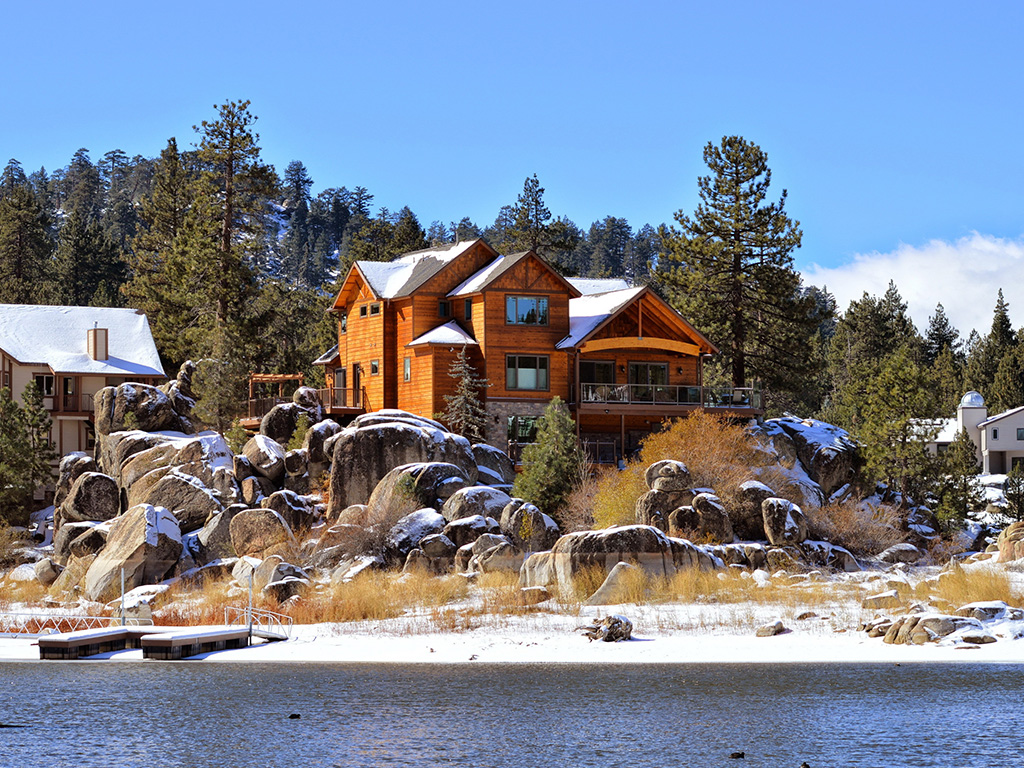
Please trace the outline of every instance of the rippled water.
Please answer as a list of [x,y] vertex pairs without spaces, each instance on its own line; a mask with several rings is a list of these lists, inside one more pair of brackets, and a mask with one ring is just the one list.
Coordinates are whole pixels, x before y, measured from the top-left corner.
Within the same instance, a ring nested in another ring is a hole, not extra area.
[[[798,767],[804,760],[811,766],[1013,766],[1024,718],[1019,702],[1024,667],[1014,665],[949,664],[857,665],[399,665],[45,662],[0,664],[0,723],[30,726],[0,729],[0,766],[458,766],[489,767],[662,766]],[[744,761],[728,759],[733,751],[745,751]]]

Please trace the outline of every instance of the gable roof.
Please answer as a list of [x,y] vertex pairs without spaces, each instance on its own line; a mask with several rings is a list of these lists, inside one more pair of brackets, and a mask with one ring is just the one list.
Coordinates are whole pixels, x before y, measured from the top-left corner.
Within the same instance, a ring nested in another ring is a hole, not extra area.
[[569,292],[571,297],[580,295],[580,291],[574,286],[547,262],[532,250],[500,256],[485,266],[446,295],[451,298],[479,293],[492,284],[500,277],[521,262],[530,257],[535,259],[546,268],[561,282],[565,285]]
[[979,428],[987,426],[993,423],[1007,418],[1020,413],[1024,411],[1024,406],[1023,406],[1008,410],[996,415],[990,417],[980,422],[977,426]]
[[556,344],[557,349],[569,349],[580,346],[624,310],[643,296],[648,296],[654,299],[668,311],[683,326],[694,341],[708,352],[715,353],[719,351],[707,338],[683,318],[681,314],[645,285],[637,287],[597,294],[593,294],[571,299],[569,303],[570,333]]
[[572,285],[584,296],[601,293],[623,290],[631,287],[625,279],[621,278],[575,278],[571,277],[566,279]]
[[415,346],[431,344],[445,344],[461,346],[466,345],[478,345],[477,341],[459,326],[457,322],[452,320],[425,333],[410,342],[406,346]]
[[390,299],[407,296],[449,264],[481,240],[477,239],[438,246],[405,254],[390,262],[356,261],[352,268],[358,270],[375,295],[380,298]]
[[339,351],[339,347],[336,343],[332,348],[313,361],[312,365],[327,365],[340,359]]
[[[154,343],[146,315],[141,310],[121,308],[52,306],[0,304],[0,348],[21,364],[46,365],[56,373],[128,376],[166,377]],[[87,331],[94,328],[108,328],[108,360],[94,360],[89,356],[87,346]]]

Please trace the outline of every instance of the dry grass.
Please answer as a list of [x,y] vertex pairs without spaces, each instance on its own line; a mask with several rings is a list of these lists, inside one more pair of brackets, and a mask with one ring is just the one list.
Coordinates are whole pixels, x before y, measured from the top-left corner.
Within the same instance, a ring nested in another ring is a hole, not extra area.
[[675,459],[683,462],[690,472],[692,487],[712,487],[728,509],[738,504],[738,486],[752,477],[751,467],[763,466],[765,459],[753,439],[740,424],[731,422],[718,415],[697,411],[684,418],[675,420],[669,429],[649,436],[644,440],[638,459],[628,463],[625,471],[606,474],[599,479],[593,515],[598,527],[634,523],[634,510],[636,499],[647,490],[644,474],[648,466],[663,459]]
[[848,500],[824,506],[820,509],[807,512],[811,538],[821,539],[844,547],[858,555],[875,555],[896,544],[905,540],[905,535],[900,529],[899,511],[894,507],[887,505],[872,507],[854,500]]
[[919,598],[945,602],[955,608],[974,602],[985,601],[1002,601],[1012,606],[1024,605],[1024,593],[1017,587],[1004,570],[992,568],[976,568],[966,569],[955,563],[950,570],[943,572],[937,582],[922,582],[916,586],[916,594]]

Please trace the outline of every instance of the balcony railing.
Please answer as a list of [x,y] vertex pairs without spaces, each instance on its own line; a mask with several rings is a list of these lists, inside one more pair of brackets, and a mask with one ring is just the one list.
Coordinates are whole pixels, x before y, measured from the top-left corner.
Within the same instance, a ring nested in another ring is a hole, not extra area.
[[365,401],[365,394],[362,389],[348,388],[327,388],[318,390],[321,401],[324,406],[328,408],[362,408]]
[[751,387],[738,388],[728,387],[701,387],[688,385],[627,384],[617,385],[585,383],[580,385],[580,399],[582,404],[592,403],[674,405],[701,406],[705,408],[730,408],[761,409],[761,393],[759,389]]
[[63,394],[61,398],[61,412],[70,413],[90,413],[94,411],[94,406],[93,395],[89,394]]

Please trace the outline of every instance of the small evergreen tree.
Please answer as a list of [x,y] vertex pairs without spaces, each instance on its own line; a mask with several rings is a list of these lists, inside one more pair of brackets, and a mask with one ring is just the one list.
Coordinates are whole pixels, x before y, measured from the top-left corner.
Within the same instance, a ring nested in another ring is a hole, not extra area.
[[1024,463],[1018,462],[1012,468],[1006,479],[1005,488],[1005,494],[1008,505],[1005,515],[1015,521],[1024,520]]
[[481,401],[480,392],[490,386],[487,380],[479,376],[469,359],[465,343],[449,368],[448,375],[456,381],[455,395],[445,395],[446,409],[441,417],[451,430],[466,437],[472,442],[481,442],[484,438],[486,419],[486,411]]
[[28,500],[32,493],[32,454],[25,423],[24,411],[14,399],[7,387],[0,389],[0,519],[8,524],[24,524]]
[[51,438],[52,419],[45,407],[41,392],[33,380],[26,386],[22,398],[23,403],[22,407],[24,428],[30,457],[29,480],[33,490],[48,485],[53,479],[53,464],[58,458],[58,453],[54,450]]
[[536,505],[541,511],[557,520],[559,511],[566,506],[570,493],[582,480],[587,468],[585,456],[576,437],[575,426],[562,400],[556,396],[551,400],[537,426],[536,442],[525,447],[522,455],[523,471],[517,476],[514,486],[514,494]]
[[287,451],[297,450],[303,448],[304,438],[312,423],[308,414],[301,411],[296,420],[296,425],[294,430],[286,447]]
[[975,445],[965,429],[960,429],[944,456],[945,472],[940,490],[940,501],[937,511],[940,520],[947,528],[958,528],[963,526],[968,512],[981,506],[982,497],[975,483],[975,478],[979,470]]

